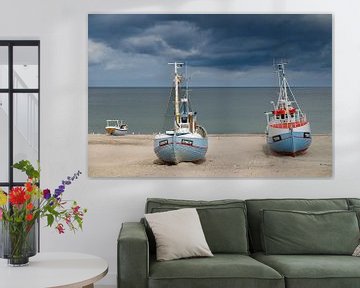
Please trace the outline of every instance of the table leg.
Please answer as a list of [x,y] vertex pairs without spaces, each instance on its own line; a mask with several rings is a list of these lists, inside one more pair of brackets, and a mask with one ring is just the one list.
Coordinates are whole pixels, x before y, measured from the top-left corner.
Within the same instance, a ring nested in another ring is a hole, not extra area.
[[86,286],[83,286],[83,288],[94,288],[94,284],[90,284]]

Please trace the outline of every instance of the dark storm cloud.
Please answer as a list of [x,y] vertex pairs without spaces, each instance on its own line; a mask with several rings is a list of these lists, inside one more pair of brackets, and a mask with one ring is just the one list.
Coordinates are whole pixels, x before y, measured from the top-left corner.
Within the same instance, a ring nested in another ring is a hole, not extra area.
[[[197,74],[198,85],[273,85],[272,60],[284,59],[289,62],[288,71],[296,72],[297,78],[296,85],[330,86],[332,77],[332,15],[328,14],[188,14],[129,14],[105,15],[89,15],[89,80],[91,85],[146,85],[166,85],[166,62],[186,61]],[[223,76],[222,80],[214,83],[219,76]]]
[[293,70],[320,69],[331,69],[332,15],[258,15],[254,14],[216,15],[183,15],[170,14],[166,15],[89,15],[89,38],[93,40],[107,43],[110,47],[135,54],[144,54],[157,56],[167,52],[169,57],[179,57],[197,66],[215,67],[228,70],[245,70],[249,67],[260,65],[271,65],[274,58],[285,58],[289,60]]

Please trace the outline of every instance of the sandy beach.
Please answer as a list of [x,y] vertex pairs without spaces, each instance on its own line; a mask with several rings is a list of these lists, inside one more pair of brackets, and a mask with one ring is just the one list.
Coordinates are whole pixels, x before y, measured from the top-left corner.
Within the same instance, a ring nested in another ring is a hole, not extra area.
[[209,135],[209,147],[205,160],[200,163],[180,163],[176,165],[167,165],[158,160],[153,150],[153,135],[142,135],[112,136],[96,134],[89,134],[88,139],[88,169],[89,177],[243,177],[247,178],[256,177],[302,177],[307,178],[332,176],[332,135],[315,135],[311,146],[304,154],[293,157],[274,154],[267,149],[264,135]]

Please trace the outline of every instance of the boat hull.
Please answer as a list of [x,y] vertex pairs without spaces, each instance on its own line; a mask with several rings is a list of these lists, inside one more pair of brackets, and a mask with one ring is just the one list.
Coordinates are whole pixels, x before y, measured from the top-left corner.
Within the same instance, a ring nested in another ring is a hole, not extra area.
[[190,133],[186,134],[172,134],[174,135],[164,134],[156,135],[154,141],[154,150],[158,158],[164,162],[171,164],[176,164],[180,162],[195,162],[204,159],[208,148],[208,141],[207,137],[203,137],[199,134],[195,133]]
[[275,152],[281,154],[291,155],[295,155],[304,151],[308,149],[311,144],[312,140],[310,125],[308,122],[300,126],[300,125],[288,128],[281,128],[272,126],[271,124],[268,126],[267,141],[270,149]]
[[107,127],[105,128],[106,132],[110,135],[117,136],[123,136],[127,134],[127,129],[122,129],[111,127]]

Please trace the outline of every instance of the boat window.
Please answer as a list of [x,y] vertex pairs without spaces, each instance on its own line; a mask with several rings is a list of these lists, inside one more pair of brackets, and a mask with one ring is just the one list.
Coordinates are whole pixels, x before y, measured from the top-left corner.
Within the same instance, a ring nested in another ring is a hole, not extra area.
[[181,143],[183,144],[192,146],[193,145],[193,141],[191,140],[186,139],[182,139]]
[[159,146],[163,146],[168,144],[168,140],[162,140],[159,142]]

